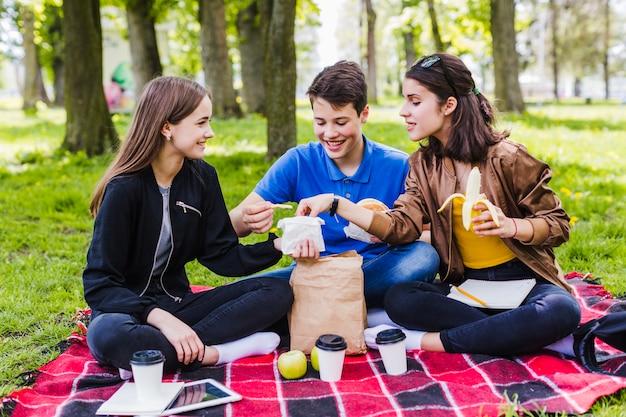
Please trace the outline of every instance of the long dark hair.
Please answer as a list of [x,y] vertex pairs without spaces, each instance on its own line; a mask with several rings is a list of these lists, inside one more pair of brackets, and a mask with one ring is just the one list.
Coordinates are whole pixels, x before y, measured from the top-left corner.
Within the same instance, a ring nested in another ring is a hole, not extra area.
[[166,123],[176,125],[195,110],[204,98],[210,96],[208,90],[194,81],[186,78],[173,76],[163,76],[154,79],[147,83],[138,102],[132,123],[120,149],[115,159],[108,168],[95,189],[90,206],[90,213],[95,217],[100,207],[107,184],[115,176],[138,171],[150,165],[156,157],[163,146],[165,137],[160,132]]
[[432,137],[422,147],[424,152],[438,158],[447,157],[464,162],[475,163],[485,159],[489,147],[509,135],[509,131],[497,132],[493,129],[496,113],[495,109],[486,97],[479,92],[469,70],[460,58],[449,54],[439,53],[420,58],[410,67],[404,76],[418,82],[436,95],[442,106],[451,95],[457,99],[457,106],[452,115],[452,127],[450,136],[445,146],[438,140]]

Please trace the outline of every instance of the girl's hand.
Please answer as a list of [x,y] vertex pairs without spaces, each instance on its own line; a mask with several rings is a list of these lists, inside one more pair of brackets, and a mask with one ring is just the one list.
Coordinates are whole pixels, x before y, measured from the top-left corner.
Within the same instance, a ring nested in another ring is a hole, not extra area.
[[308,216],[314,217],[323,212],[329,211],[331,207],[334,198],[334,194],[330,193],[326,194],[322,194],[300,200],[298,207],[295,214],[297,216],[310,215]]
[[473,209],[481,212],[480,214],[472,218],[473,229],[477,236],[497,236],[504,239],[517,237],[519,232],[518,227],[518,222],[522,220],[520,219],[515,220],[505,216],[503,212],[499,207],[495,207],[498,217],[499,226],[496,224],[487,208],[484,204],[479,203],[474,206]]
[[274,211],[270,202],[265,201],[245,206],[241,208],[241,213],[242,215],[241,220],[250,231],[254,233],[261,234],[266,232],[273,226],[273,217]]
[[170,313],[161,309],[157,308],[152,310],[148,316],[147,322],[161,331],[176,351],[178,361],[187,365],[196,360],[201,362],[204,357],[205,346],[193,329],[185,323]]
[[294,251],[290,256],[295,259],[302,258],[310,258],[315,259],[319,258],[319,250],[312,239],[305,239],[297,244]]

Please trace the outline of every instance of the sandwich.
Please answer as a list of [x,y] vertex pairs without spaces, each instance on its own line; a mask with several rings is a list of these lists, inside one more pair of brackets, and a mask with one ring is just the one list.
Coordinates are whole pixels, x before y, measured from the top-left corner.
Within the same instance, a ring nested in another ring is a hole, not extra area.
[[384,203],[376,199],[372,198],[366,198],[357,202],[357,205],[375,211],[382,211],[380,212],[388,211],[389,209]]

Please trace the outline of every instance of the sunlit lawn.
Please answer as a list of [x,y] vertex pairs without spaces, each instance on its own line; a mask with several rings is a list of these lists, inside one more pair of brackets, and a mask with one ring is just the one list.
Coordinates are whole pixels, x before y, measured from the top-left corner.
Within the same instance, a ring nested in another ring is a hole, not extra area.
[[[71,316],[83,306],[81,274],[93,224],[87,210],[90,193],[110,158],[104,157],[89,159],[84,156],[54,152],[63,141],[65,112],[58,109],[41,110],[36,118],[24,116],[15,103],[0,103],[0,283],[0,397],[7,394],[20,385],[20,373],[34,370],[59,354],[55,344],[67,337],[72,330]],[[626,210],[626,107],[615,104],[531,106],[525,116],[503,116],[499,127],[511,130],[511,138],[526,145],[533,154],[549,163],[555,172],[552,186],[559,194],[574,224],[570,242],[557,249],[557,258],[565,271],[591,272],[616,294],[626,292],[626,284],[622,278],[625,268],[626,251],[624,214]],[[237,121],[212,121],[216,136],[207,150],[206,159],[218,169],[227,204],[231,208],[246,195],[269,166],[265,158],[265,121],[257,116]],[[408,140],[396,103],[385,106],[374,106],[364,132],[372,139],[411,152],[418,146]],[[603,416],[626,415],[626,400],[617,395],[593,407],[594,414]],[[313,139],[310,109],[306,104],[298,108],[298,141],[302,143]],[[192,263],[188,271],[195,284],[218,285],[229,280],[219,277]],[[127,116],[115,116],[119,134],[123,135],[129,120]],[[250,236],[246,241],[263,238]]]

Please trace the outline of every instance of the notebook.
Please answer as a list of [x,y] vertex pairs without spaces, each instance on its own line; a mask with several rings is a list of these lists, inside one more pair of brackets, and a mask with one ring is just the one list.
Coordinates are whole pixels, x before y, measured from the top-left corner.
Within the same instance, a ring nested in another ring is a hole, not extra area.
[[533,279],[505,281],[493,281],[468,279],[457,287],[452,285],[448,297],[472,306],[481,308],[500,309],[509,309],[517,307],[522,303],[537,282]]
[[167,383],[163,383],[161,395],[150,401],[139,401],[134,383],[126,382],[105,402],[100,406],[96,412],[97,415],[132,415],[136,416],[147,415],[153,416],[158,415],[173,402],[185,385],[183,382]]

